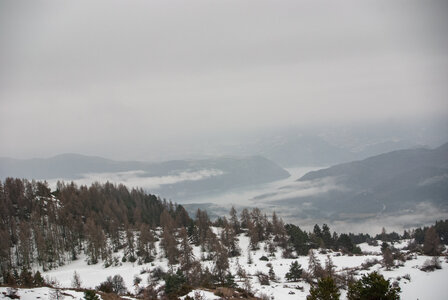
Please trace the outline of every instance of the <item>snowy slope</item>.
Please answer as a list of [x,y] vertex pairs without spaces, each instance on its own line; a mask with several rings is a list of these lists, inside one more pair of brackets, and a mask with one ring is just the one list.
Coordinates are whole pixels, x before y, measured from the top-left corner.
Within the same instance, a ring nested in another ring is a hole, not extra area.
[[[54,299],[54,293],[55,289],[50,288],[46,287],[42,287],[40,288],[35,288],[27,289],[23,288],[17,289],[17,296],[19,296],[21,300],[31,300],[40,299],[45,300],[50,299]],[[64,298],[76,300],[84,300],[84,293],[71,290],[61,290],[61,293]],[[8,293],[8,288],[4,287],[0,287],[0,299],[12,299],[6,296]],[[98,295],[99,299],[102,299],[100,295]]]
[[[248,264],[249,246],[249,238],[242,234],[238,236],[241,256],[229,259],[231,274],[236,274],[239,265],[245,270],[250,277],[252,289],[257,296],[266,295],[273,299],[305,299],[309,293],[310,285],[303,281],[290,283],[285,280],[285,275],[288,271],[291,263],[297,260],[305,271],[308,267],[308,256],[300,256],[296,259],[283,259],[281,253],[281,249],[277,249],[275,257],[271,257],[263,250],[266,243],[260,243],[260,249],[256,251],[251,251],[252,264]],[[378,271],[392,282],[400,278],[399,283],[402,290],[401,299],[444,299],[448,292],[448,286],[445,282],[448,277],[448,261],[442,257],[441,262],[442,269],[427,273],[419,269],[429,257],[416,255],[416,259],[406,261],[403,266],[388,271],[379,264],[375,264],[368,270],[359,270],[357,277],[359,278],[362,274]],[[140,286],[145,286],[149,275],[147,271],[159,266],[166,271],[169,271],[168,261],[163,257],[163,253],[157,241],[158,255],[154,262],[142,265],[127,262],[115,267],[104,268],[101,263],[94,265],[88,265],[82,256],[78,260],[54,270],[44,272],[44,275],[57,280],[62,287],[70,287],[75,270],[80,276],[84,288],[94,288],[109,277],[119,273],[123,277],[129,291],[134,292],[136,288],[133,284],[134,277],[138,276],[142,279]],[[343,255],[337,252],[331,252],[323,255],[314,250],[323,267],[328,254],[331,257],[338,273],[350,268],[359,268],[365,261],[382,260],[380,246],[369,246],[365,244],[360,244],[361,249],[367,254],[356,256]],[[262,286],[255,275],[259,271],[267,274],[269,270],[267,263],[271,263],[277,278],[277,282],[271,281],[269,286]],[[207,291],[200,291],[206,299],[218,299],[213,294]],[[199,247],[194,247],[194,252],[196,259],[201,259],[201,251]],[[405,241],[393,245],[397,248],[403,248],[409,241]],[[213,261],[206,261],[201,264],[213,269]],[[235,281],[242,288],[244,283],[236,276]],[[269,261],[260,261],[261,256],[269,256]],[[341,290],[342,298],[344,298],[346,291]],[[410,281],[402,277],[409,274]],[[122,252],[114,254],[121,258]],[[219,228],[214,228],[215,233],[219,233]],[[195,295],[193,290],[189,296]]]

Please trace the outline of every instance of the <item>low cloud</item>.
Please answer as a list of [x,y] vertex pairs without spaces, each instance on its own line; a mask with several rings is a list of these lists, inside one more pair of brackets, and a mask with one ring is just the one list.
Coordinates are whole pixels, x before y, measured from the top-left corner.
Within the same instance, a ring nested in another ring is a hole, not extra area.
[[[129,187],[140,187],[147,190],[155,190],[159,189],[164,185],[174,184],[186,181],[197,181],[212,177],[219,176],[225,173],[221,170],[215,169],[202,169],[204,170],[192,171],[183,171],[176,174],[163,176],[145,176],[146,172],[141,170],[107,173],[87,173],[82,175],[82,178],[73,180],[76,184],[83,185],[89,185],[94,182],[104,183],[103,182],[121,183]],[[50,186],[55,186],[57,179],[49,181]],[[72,181],[71,179],[66,181]]]
[[321,194],[327,193],[331,191],[347,191],[348,189],[344,186],[338,183],[336,177],[325,177],[325,178],[313,180],[305,181],[300,181],[294,182],[286,186],[280,188],[274,193],[265,194],[255,197],[254,200],[260,200],[264,202],[269,202],[292,199],[306,197],[315,196]]
[[429,186],[434,184],[438,184],[444,182],[448,182],[448,174],[444,174],[442,175],[436,176],[425,179],[418,183],[419,186]]
[[306,217],[302,214],[300,214],[301,208],[296,208],[277,206],[274,208],[278,215],[282,216],[286,222],[295,224],[306,230],[312,230],[315,223],[321,225],[325,223],[329,225],[331,229],[339,233],[347,232],[358,233],[367,233],[373,235],[381,233],[383,227],[389,232],[395,231],[401,233],[405,230],[433,224],[438,220],[448,219],[448,211],[439,208],[430,203],[420,203],[412,210],[401,211],[396,213],[372,215],[362,218],[360,214],[356,219],[354,216],[336,220],[327,218],[322,218]]

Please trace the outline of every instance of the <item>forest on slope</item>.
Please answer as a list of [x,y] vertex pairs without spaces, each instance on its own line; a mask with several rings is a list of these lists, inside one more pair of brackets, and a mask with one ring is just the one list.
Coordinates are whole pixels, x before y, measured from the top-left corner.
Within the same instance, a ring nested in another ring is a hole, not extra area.
[[[230,268],[230,258],[245,257],[251,265],[251,251],[257,251],[263,247],[266,258],[280,256],[284,259],[296,259],[301,256],[313,255],[311,249],[320,249],[348,254],[361,254],[361,249],[355,244],[364,243],[374,244],[378,239],[384,242],[384,262],[387,267],[396,259],[404,259],[403,254],[389,244],[400,239],[414,238],[416,242],[409,250],[430,255],[439,255],[442,250],[440,243],[447,244],[448,221],[442,221],[433,226],[399,234],[394,232],[373,237],[366,234],[349,234],[332,232],[326,224],[320,226],[316,224],[310,233],[292,224],[285,224],[275,213],[269,218],[257,208],[242,210],[240,214],[232,208],[228,217],[221,217],[212,222],[205,211],[197,210],[194,219],[190,218],[182,206],[165,201],[137,189],[128,190],[124,185],[94,184],[89,187],[60,183],[53,193],[44,182],[8,178],[0,185],[1,217],[0,237],[2,241],[0,252],[1,282],[6,285],[37,286],[44,284],[39,272],[31,273],[38,267],[45,272],[83,258],[90,265],[102,263],[104,268],[115,267],[127,262],[144,265],[155,261],[158,256],[165,259],[169,269],[163,270],[156,266],[150,271],[153,283],[165,282],[162,290],[150,284],[135,293],[144,297],[156,292],[173,299],[196,287],[214,288],[221,287],[236,287],[235,276],[243,278]],[[293,280],[303,279],[313,285],[331,274],[316,262],[313,270],[293,275]],[[349,287],[350,275],[332,275],[338,288]],[[122,293],[110,288],[109,284],[113,284],[113,277],[96,288],[100,291]],[[242,249],[241,239],[248,239],[248,249]],[[259,280],[267,279],[268,274],[257,274]],[[200,256],[194,254],[193,248],[200,248]],[[203,265],[211,261],[210,267]]]

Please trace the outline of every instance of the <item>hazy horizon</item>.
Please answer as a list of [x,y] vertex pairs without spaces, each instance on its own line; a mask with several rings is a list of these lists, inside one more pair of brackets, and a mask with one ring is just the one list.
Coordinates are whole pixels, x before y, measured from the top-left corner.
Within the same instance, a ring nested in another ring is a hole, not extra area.
[[[324,135],[334,143],[346,142],[341,136],[346,131],[366,127],[366,135],[380,141],[379,132],[390,138],[405,139],[415,133],[413,142],[436,145],[445,141],[448,124],[448,36],[447,3],[443,1],[346,1],[342,2],[272,1],[228,1],[219,3],[207,1],[135,1],[131,2],[107,1],[61,3],[57,1],[28,2],[2,1],[0,9],[0,156],[20,158],[47,157],[62,153],[78,153],[120,160],[160,160],[229,154],[243,143],[254,143],[263,137],[290,132]],[[387,132],[399,128],[396,135]]]

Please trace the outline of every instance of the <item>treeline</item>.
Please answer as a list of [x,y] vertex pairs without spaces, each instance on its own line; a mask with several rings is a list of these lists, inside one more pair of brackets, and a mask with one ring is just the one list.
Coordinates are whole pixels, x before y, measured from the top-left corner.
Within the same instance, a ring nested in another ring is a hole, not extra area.
[[29,268],[31,264],[37,263],[45,270],[62,265],[69,260],[75,260],[80,253],[84,252],[88,255],[90,263],[97,263],[99,259],[110,260],[112,252],[122,247],[123,239],[123,232],[127,233],[128,239],[132,239],[134,231],[138,229],[154,228],[161,225],[161,217],[167,214],[171,217],[176,227],[188,226],[192,221],[183,207],[160,199],[156,196],[144,193],[141,189],[129,189],[123,185],[115,185],[110,183],[100,184],[96,183],[88,187],[83,185],[79,186],[73,183],[58,182],[56,190],[52,193],[46,182],[32,181],[11,178],[7,178],[0,186],[0,268],[2,272],[19,268]]
[[417,243],[420,244],[424,243],[425,239],[426,234],[427,236],[428,231],[433,232],[431,231],[435,232],[440,239],[440,242],[443,244],[448,245],[448,220],[439,220],[441,221],[437,221],[434,225],[430,226],[422,227],[415,229],[412,233],[412,235]]

